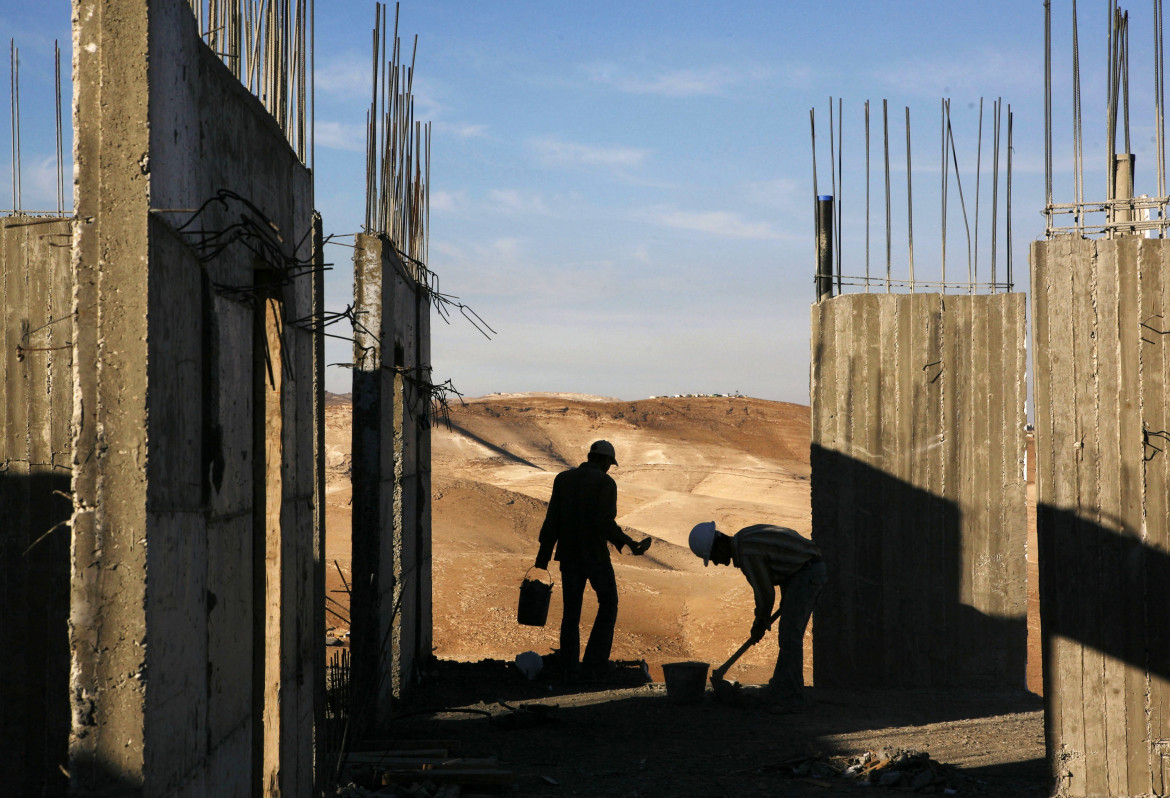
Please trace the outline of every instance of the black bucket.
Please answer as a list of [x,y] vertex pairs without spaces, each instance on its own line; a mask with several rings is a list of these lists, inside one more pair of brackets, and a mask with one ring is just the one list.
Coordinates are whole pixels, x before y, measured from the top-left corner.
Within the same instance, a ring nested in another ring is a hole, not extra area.
[[553,585],[551,581],[547,583],[534,579],[529,579],[526,573],[520,588],[520,594],[517,615],[517,622],[522,625],[542,627],[546,624],[552,589]]

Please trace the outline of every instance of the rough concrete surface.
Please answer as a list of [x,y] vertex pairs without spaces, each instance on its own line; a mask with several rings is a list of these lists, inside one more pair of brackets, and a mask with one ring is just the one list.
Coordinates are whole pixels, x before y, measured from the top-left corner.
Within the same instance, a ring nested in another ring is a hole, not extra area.
[[1165,272],[1170,259],[1169,242],[1132,236],[1098,241],[1065,237],[1031,245],[1035,385],[1040,599],[1043,612],[1044,664],[1049,763],[1062,796],[1165,794],[1170,787],[1170,649],[1164,630],[1170,627],[1170,523],[1167,494],[1170,483],[1166,431],[1170,426],[1166,388],[1170,380]]
[[812,308],[812,479],[813,539],[836,564],[816,615],[824,630],[816,640],[817,682],[827,686],[955,687],[974,684],[1017,689],[1025,686],[1027,631],[1026,561],[1024,295],[855,294],[820,301]]

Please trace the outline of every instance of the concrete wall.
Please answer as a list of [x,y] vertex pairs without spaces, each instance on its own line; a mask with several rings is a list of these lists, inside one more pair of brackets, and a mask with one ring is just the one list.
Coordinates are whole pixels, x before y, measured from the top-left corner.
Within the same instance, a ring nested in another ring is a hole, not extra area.
[[[201,42],[189,7],[183,0],[75,0],[75,160],[75,434],[71,640],[73,719],[70,769],[75,793],[174,796],[310,795],[314,780],[314,731],[321,680],[322,590],[321,514],[314,504],[320,481],[317,341],[299,321],[319,310],[320,291],[308,275],[291,280],[239,241],[214,256],[196,250],[197,231],[222,231],[246,218],[275,233],[279,252],[305,261],[313,255],[312,182],[273,121]],[[187,230],[178,228],[222,189],[247,199],[213,202]]]
[[4,630],[4,663],[0,689],[0,782],[13,795],[63,795],[68,783],[58,766],[66,764],[69,727],[69,656],[66,626],[69,604],[70,477],[72,457],[70,426],[72,411],[72,282],[70,260],[71,225],[67,219],[0,218],[0,304],[4,309],[0,341],[0,509],[0,614]]
[[1170,794],[1170,483],[1170,414],[1166,395],[1170,379],[1170,309],[1166,297],[1170,241],[1132,237],[1098,241],[1064,237],[1031,245],[1038,510],[1037,514],[1048,755],[1059,795],[1108,796]]
[[1024,686],[1026,657],[1025,486],[1023,479],[1025,407],[1024,295],[857,294],[827,299],[812,307],[812,492],[813,538],[825,551],[830,580],[815,613],[814,676],[817,685],[864,687]]
[[353,694],[363,723],[382,724],[388,719],[392,701],[408,692],[420,661],[431,653],[430,449],[428,421],[430,397],[429,295],[386,238],[359,234],[355,259],[355,306],[361,326],[356,335],[353,392],[353,491],[352,534],[353,555],[352,640],[354,660]]

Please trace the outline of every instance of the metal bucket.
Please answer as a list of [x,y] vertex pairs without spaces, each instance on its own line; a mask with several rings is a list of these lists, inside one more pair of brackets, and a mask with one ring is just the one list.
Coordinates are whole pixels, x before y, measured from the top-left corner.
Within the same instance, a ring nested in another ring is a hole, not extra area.
[[553,585],[551,581],[547,583],[534,579],[529,579],[527,573],[521,585],[517,614],[518,624],[531,626],[542,627],[546,624],[552,589]]
[[706,686],[709,663],[692,661],[665,663],[662,667],[668,697],[679,703],[697,703],[702,700]]

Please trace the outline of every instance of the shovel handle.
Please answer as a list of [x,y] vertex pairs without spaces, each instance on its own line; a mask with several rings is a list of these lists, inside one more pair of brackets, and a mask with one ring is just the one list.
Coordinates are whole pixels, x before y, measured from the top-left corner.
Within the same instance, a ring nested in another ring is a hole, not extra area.
[[[748,649],[754,645],[754,641],[749,638],[729,658],[725,663],[713,672],[711,677],[712,681],[721,680],[726,672]],[[777,609],[771,616],[768,625],[768,629],[780,617],[781,610]]]

